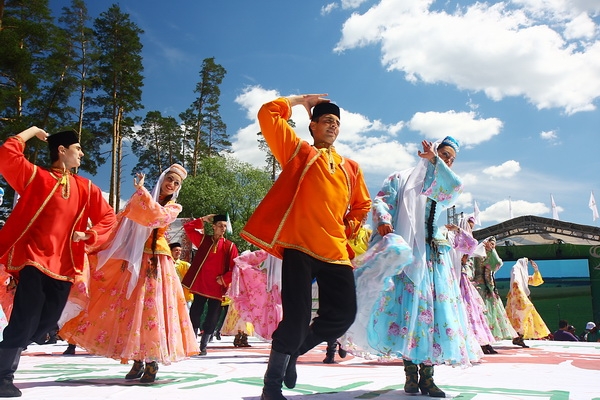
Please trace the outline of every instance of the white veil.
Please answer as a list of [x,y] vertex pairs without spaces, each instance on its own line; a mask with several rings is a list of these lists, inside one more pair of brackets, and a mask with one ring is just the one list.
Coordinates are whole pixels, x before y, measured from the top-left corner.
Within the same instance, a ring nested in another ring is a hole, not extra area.
[[[124,216],[121,221],[116,234],[110,245],[105,249],[98,253],[98,263],[96,267],[97,270],[101,269],[109,259],[120,259],[128,262],[128,269],[132,275],[128,286],[127,297],[128,299],[138,280],[145,243],[153,229],[139,224]],[[177,170],[172,170],[172,165],[161,174],[152,192],[152,199],[158,203],[160,192],[160,188],[168,172],[175,172],[179,174]],[[172,200],[176,200],[181,186],[173,193]]]

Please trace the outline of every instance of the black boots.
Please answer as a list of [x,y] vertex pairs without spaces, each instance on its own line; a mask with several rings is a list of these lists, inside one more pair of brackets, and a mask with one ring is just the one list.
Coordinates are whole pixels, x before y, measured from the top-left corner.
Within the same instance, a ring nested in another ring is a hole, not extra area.
[[282,385],[286,371],[290,358],[290,356],[286,354],[277,352],[271,349],[268,363],[267,370],[264,376],[264,383],[261,400],[286,400],[282,393]]
[[157,363],[158,362],[154,361],[149,363],[147,361],[143,374],[140,379],[140,383],[151,383],[155,381],[157,372],[159,368]]
[[209,333],[203,333],[201,337],[200,350],[199,356],[203,356],[207,354],[207,345],[211,336],[211,334]]
[[333,341],[334,342],[328,342],[326,352],[326,356],[324,360],[323,359],[323,363],[328,364],[334,364],[335,362],[335,355],[337,346],[337,342]]
[[7,378],[0,378],[0,397],[4,398],[13,397],[19,397],[23,394],[22,393],[13,383],[13,379]]
[[488,344],[488,345],[481,346],[482,350],[484,354],[496,354],[498,353],[492,346]]
[[284,383],[287,388],[292,389],[295,387],[297,379],[296,363],[299,356],[305,353],[313,348],[317,345],[324,341],[314,334],[311,330],[300,347],[299,351],[295,354],[290,356],[289,360],[284,377]]
[[296,386],[297,376],[296,364],[299,354],[290,356],[285,373],[284,378],[284,383],[287,388],[292,389]]
[[134,360],[134,362],[131,369],[124,378],[128,380],[137,379],[141,377],[144,371],[144,365],[143,361],[139,360]]
[[524,339],[522,335],[519,334],[516,338],[513,338],[512,342],[515,346],[516,345],[520,346],[524,348],[529,348],[529,346],[524,343]]
[[408,360],[403,360],[404,369],[406,377],[404,388],[404,391],[408,394],[415,394],[419,392],[418,377],[418,369],[417,365]]
[[140,378],[140,383],[151,383],[155,381],[157,372],[159,368],[157,362],[147,362],[144,369],[144,362],[140,360],[134,360],[133,366],[125,378],[129,380],[136,379]]
[[336,342],[338,346],[338,354],[340,357],[341,358],[345,358],[347,356],[347,352],[344,348],[343,350],[341,343],[339,342],[340,341]]
[[71,344],[69,343],[67,348],[63,353],[63,355],[75,355],[76,353],[76,346],[75,344]]
[[429,395],[430,397],[445,398],[445,393],[434,384],[433,377],[434,367],[420,364],[419,374],[420,376],[418,384],[420,390],[423,395]]
[[22,394],[20,390],[13,384],[14,377],[14,373],[17,369],[19,362],[22,349],[20,348],[0,348],[0,397],[6,398],[9,397],[20,397]]
[[234,347],[251,347],[248,342],[248,335],[240,330],[237,331],[239,332],[235,335],[233,345],[234,343]]

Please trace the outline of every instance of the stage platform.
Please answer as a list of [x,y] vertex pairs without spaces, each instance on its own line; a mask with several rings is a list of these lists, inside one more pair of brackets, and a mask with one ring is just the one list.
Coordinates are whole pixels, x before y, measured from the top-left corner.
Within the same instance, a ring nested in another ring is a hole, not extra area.
[[[224,336],[221,341],[210,342],[207,356],[196,356],[184,361],[160,367],[155,384],[143,384],[123,379],[130,367],[114,360],[93,356],[78,348],[75,355],[66,356],[62,354],[67,347],[65,342],[49,345],[30,345],[23,355],[14,383],[23,393],[22,399],[69,399],[92,400],[100,399],[149,400],[195,399],[200,400],[259,400],[270,344],[250,337],[251,348],[234,348],[232,336]],[[441,365],[435,368],[435,383],[447,393],[447,398],[482,400],[600,400],[600,343],[557,342],[528,340],[529,348],[516,347],[509,340],[494,344],[499,354],[485,356],[481,363],[469,368],[455,368]],[[322,364],[326,348],[324,343],[298,360],[298,384],[294,390],[285,389],[284,394],[288,399],[325,400],[370,399],[376,400],[399,399],[425,399],[429,396],[404,394],[404,372],[400,361],[384,362],[349,356],[343,359],[336,356],[336,364]]]

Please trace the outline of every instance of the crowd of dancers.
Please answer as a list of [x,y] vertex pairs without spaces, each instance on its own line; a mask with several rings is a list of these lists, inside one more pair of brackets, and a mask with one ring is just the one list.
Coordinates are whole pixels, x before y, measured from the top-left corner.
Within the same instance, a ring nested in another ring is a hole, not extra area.
[[[512,268],[506,308],[498,293],[494,276],[503,263],[496,251],[493,236],[479,242],[473,238],[474,217],[466,217],[455,223],[438,226],[437,220],[462,192],[462,182],[452,169],[461,145],[450,135],[434,143],[423,139],[416,167],[392,173],[371,201],[359,163],[338,154],[333,146],[341,127],[340,108],[325,98],[326,94],[286,96],[264,104],[258,116],[263,136],[283,170],[240,234],[260,250],[239,254],[236,245],[226,238],[228,215],[212,214],[185,223],[185,232],[196,251],[189,263],[180,259],[181,243],[169,243],[167,230],[182,210],[176,199],[188,174],[178,163],[164,170],[151,192],[144,187],[145,176],[138,173],[133,182],[135,190],[124,209],[115,215],[95,185],[73,173],[83,155],[77,132],[67,131],[51,135],[34,126],[7,140],[0,149],[0,172],[21,197],[0,233],[0,278],[6,287],[1,297],[3,313],[9,315],[0,345],[0,397],[17,397],[22,394],[13,381],[22,349],[30,343],[43,341],[47,332],[57,326],[73,352],[76,347],[132,365],[125,378],[154,383],[160,366],[196,355],[207,355],[207,343],[216,335],[218,340],[225,313],[238,328],[237,346],[246,346],[248,332],[272,343],[260,399],[284,399],[282,387],[294,388],[298,377],[295,364],[300,356],[322,342],[328,343],[324,363],[334,363],[336,353],[343,358],[349,351],[356,356],[403,360],[406,393],[446,397],[433,379],[435,365],[469,366],[480,361],[484,354],[496,354],[493,343],[509,338],[517,346],[528,347],[523,340],[544,338],[551,334],[529,298],[529,286],[543,283],[537,264],[523,257]],[[49,143],[52,168],[44,169],[31,164],[23,155],[25,144],[34,136]],[[313,145],[300,139],[288,123],[295,105],[307,109]],[[318,311],[312,314],[313,286],[317,285]],[[365,224],[368,211],[372,211],[372,229]]]

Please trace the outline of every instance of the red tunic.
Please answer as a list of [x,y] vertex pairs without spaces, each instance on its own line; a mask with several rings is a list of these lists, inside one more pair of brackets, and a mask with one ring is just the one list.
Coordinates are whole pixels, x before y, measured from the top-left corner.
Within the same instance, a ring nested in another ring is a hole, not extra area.
[[[0,232],[0,263],[6,264],[6,270],[17,278],[21,269],[28,265],[34,266],[47,275],[57,280],[72,281],[83,269],[86,246],[95,246],[104,242],[108,237],[110,229],[116,220],[114,211],[102,196],[101,190],[87,179],[71,174],[67,174],[68,185],[62,179],[62,174],[53,170],[47,170],[30,163],[23,154],[24,146],[23,140],[17,137],[10,137],[0,148],[0,173],[11,186],[21,197]],[[85,242],[73,242],[71,238],[74,231],[90,232],[92,236]],[[87,228],[89,220],[91,228]]]
[[[222,300],[231,281],[232,270],[235,264],[233,260],[238,256],[238,250],[234,243],[224,238],[220,238],[215,242],[211,236],[207,236],[199,232],[197,229],[203,229],[203,223],[202,219],[196,219],[185,224],[184,228],[193,245],[198,248],[191,265],[181,284],[193,293],[201,295],[205,297]],[[221,285],[216,279],[220,276],[225,285]]]

